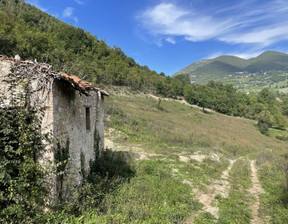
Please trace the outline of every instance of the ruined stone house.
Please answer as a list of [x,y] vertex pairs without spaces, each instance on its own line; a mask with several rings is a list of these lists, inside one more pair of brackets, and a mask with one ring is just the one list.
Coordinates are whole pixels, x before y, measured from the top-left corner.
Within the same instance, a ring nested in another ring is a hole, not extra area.
[[[70,76],[64,73],[53,72],[50,65],[29,61],[23,61],[0,56],[0,94],[5,95],[10,94],[8,90],[12,84],[16,87],[17,91],[21,92],[23,82],[27,82],[31,90],[31,102],[46,108],[42,126],[43,131],[48,131],[52,133],[53,138],[57,143],[58,147],[67,149],[69,153],[69,158],[67,166],[75,185],[79,184],[81,180],[80,170],[84,168],[89,170],[89,162],[95,158],[95,153],[101,153],[104,147],[104,97],[109,95],[104,91],[92,86],[91,83],[84,81],[75,76]],[[50,149],[45,157],[49,157],[53,161],[55,158],[55,149]],[[53,185],[55,192],[59,191],[59,184],[55,178]],[[4,104],[9,104],[9,96],[6,96],[7,100]]]

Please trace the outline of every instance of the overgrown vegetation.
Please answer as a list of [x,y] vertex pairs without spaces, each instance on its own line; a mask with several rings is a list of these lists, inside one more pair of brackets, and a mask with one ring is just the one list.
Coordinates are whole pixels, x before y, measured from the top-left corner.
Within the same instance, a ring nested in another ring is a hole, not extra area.
[[71,196],[71,197],[63,201],[50,211],[50,217],[49,222],[56,223],[71,222],[67,220],[81,220],[86,213],[93,212],[101,216],[108,206],[103,200],[112,196],[117,189],[135,175],[135,170],[132,164],[128,163],[130,157],[122,153],[113,152],[108,149],[103,152],[103,155],[95,160],[90,162],[90,172],[82,172],[83,177],[81,186],[72,189],[74,192],[65,192]]
[[[108,127],[114,129],[117,142],[125,148],[141,144],[141,149],[153,156],[148,160],[133,161],[133,153],[107,150],[96,161],[91,163],[90,173],[85,173],[83,184],[75,189],[68,201],[63,201],[55,207],[51,206],[49,212],[41,213],[31,217],[29,222],[62,223],[150,223],[181,223],[192,213],[201,209],[201,204],[193,199],[192,190],[204,188],[219,178],[228,165],[228,159],[246,155],[257,158],[260,174],[261,182],[268,193],[262,198],[261,214],[273,214],[271,220],[285,220],[286,209],[285,202],[286,177],[283,168],[286,162],[282,157],[286,147],[284,142],[263,135],[258,132],[254,121],[236,118],[215,113],[205,114],[201,110],[184,105],[177,102],[162,100],[161,105],[165,111],[158,110],[158,101],[143,95],[120,96],[113,96],[107,99],[106,105],[109,118]],[[217,197],[220,208],[220,216],[219,223],[229,223],[234,216],[239,222],[249,222],[251,216],[246,201],[239,203],[242,199],[246,198],[246,190],[249,185],[249,170],[246,160],[239,160],[232,169],[230,183],[233,183],[231,195],[228,199]],[[198,153],[207,157],[202,161],[190,159],[185,163],[182,157],[188,158],[192,155]],[[210,221],[214,219],[209,213],[203,213],[197,220],[202,223],[201,219]],[[273,148],[274,152],[268,152],[267,157],[263,152],[268,148]],[[271,208],[271,203],[277,203],[277,207]]]
[[[106,103],[106,109],[109,117],[107,125],[114,130],[110,136],[116,136],[115,142],[131,149],[136,145],[141,147],[147,153],[157,153],[150,160],[157,161],[158,166],[164,168],[170,167],[172,177],[180,180],[179,184],[186,183],[191,187],[191,191],[197,189],[203,190],[216,180],[220,178],[221,174],[228,166],[228,159],[246,157],[236,162],[229,173],[230,192],[228,198],[216,197],[215,201],[220,208],[220,216],[218,220],[209,213],[203,213],[196,219],[198,223],[210,223],[214,222],[223,223],[249,223],[252,218],[250,206],[254,199],[247,194],[247,189],[251,187],[249,159],[256,159],[259,170],[260,181],[266,193],[260,196],[261,204],[259,212],[261,217],[271,223],[286,223],[286,176],[284,170],[286,166],[284,156],[287,149],[285,142],[261,134],[257,129],[255,121],[222,115],[214,112],[206,114],[199,109],[183,105],[178,102],[162,100],[161,105],[166,112],[157,110],[158,101],[142,94],[136,95],[128,92],[126,96],[111,96]],[[192,154],[199,154],[208,156],[201,162],[189,158]],[[194,201],[190,213],[195,213],[202,208],[200,204]],[[215,160],[218,155],[221,159],[219,161]],[[110,217],[115,210],[111,209]],[[183,158],[187,158],[187,162],[183,162]],[[134,184],[129,186],[135,190]],[[270,218],[265,218],[267,214]]]
[[54,156],[55,164],[57,164],[56,171],[57,181],[59,184],[58,188],[56,190],[58,193],[57,197],[58,195],[59,200],[62,200],[63,192],[63,185],[64,177],[66,173],[66,168],[69,158],[69,150],[70,142],[68,138],[64,147],[62,147],[59,141],[59,139],[56,144]]
[[261,213],[269,217],[269,222],[272,223],[283,223],[283,224],[288,222],[288,214],[287,210],[288,206],[288,193],[287,182],[288,178],[287,173],[287,160],[284,160],[287,154],[287,150],[282,154],[275,153],[275,151],[268,149],[258,156],[257,160],[257,164],[259,167],[259,173],[260,179],[264,189],[267,193],[261,197],[261,202],[262,206]]
[[[49,141],[48,134],[42,134],[41,126],[43,110],[30,106],[28,88],[25,94],[16,95],[12,91],[9,107],[4,105],[5,97],[0,97],[0,151],[0,223],[31,223],[36,222],[40,223],[44,215],[44,210],[49,202],[49,198],[47,186],[49,182],[49,173],[48,166],[43,159],[46,145]],[[42,165],[39,163],[42,159]]]
[[[135,170],[128,162],[129,156],[122,153],[115,153],[108,149],[103,152],[102,156],[96,155],[96,160],[90,163],[90,172],[86,174],[82,171],[83,175],[83,180],[82,185],[77,188],[73,188],[73,192],[64,192],[72,196],[72,198],[62,197],[63,181],[66,165],[69,158],[69,139],[65,147],[61,147],[58,143],[55,155],[55,166],[44,157],[46,150],[46,146],[50,141],[48,134],[43,134],[41,129],[43,110],[36,107],[32,107],[29,102],[29,92],[19,95],[14,94],[14,88],[12,92],[9,99],[9,106],[3,102],[7,102],[5,97],[0,96],[0,120],[1,124],[0,131],[0,218],[0,223],[68,223],[72,220],[77,220],[82,223],[82,215],[90,210],[102,213],[99,209],[103,210],[107,209],[106,204],[101,202],[109,195],[112,195],[117,188],[135,175]],[[50,182],[55,177],[60,178],[60,183],[58,200],[55,204],[55,199],[50,191]],[[56,172],[52,172],[54,168]]]
[[74,74],[88,81],[98,84],[128,86],[134,89],[143,90],[149,90],[154,89],[155,83],[165,79],[164,75],[158,75],[155,71],[151,71],[147,66],[141,66],[136,63],[133,58],[126,56],[122,50],[118,47],[109,47],[104,40],[98,40],[97,36],[93,36],[88,32],[78,27],[66,24],[28,4],[21,0],[0,0],[0,20],[2,21],[0,25],[0,53],[12,57],[18,54],[25,60],[37,59],[39,61],[48,63],[53,65],[56,71],[66,72],[69,74]]
[[236,223],[249,223],[252,217],[251,212],[249,206],[249,199],[247,196],[247,190],[251,185],[250,174],[251,176],[250,169],[250,162],[244,159],[240,159],[236,161],[230,173],[231,178],[230,181],[231,185],[232,185],[230,190],[228,199],[223,198],[218,196],[220,212],[220,217],[218,223],[224,224],[227,223],[227,224],[235,222]]

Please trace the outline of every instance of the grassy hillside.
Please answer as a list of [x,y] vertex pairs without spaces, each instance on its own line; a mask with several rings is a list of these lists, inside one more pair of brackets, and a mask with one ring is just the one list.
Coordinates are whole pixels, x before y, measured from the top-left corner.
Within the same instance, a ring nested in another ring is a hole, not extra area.
[[272,51],[266,51],[257,57],[247,60],[232,56],[221,56],[214,59],[200,61],[192,64],[174,74],[174,76],[185,74],[190,77],[191,81],[194,83],[206,83],[210,80],[216,80],[228,84],[232,84],[242,91],[253,93],[258,92],[263,88],[268,88],[275,92],[287,93],[287,83],[282,81],[287,81],[288,63],[288,55],[284,53]]
[[276,71],[280,70],[283,71],[287,71],[288,69],[288,55],[280,52],[270,51],[266,51],[257,57],[252,59],[248,59],[249,65],[245,67],[245,71],[252,73],[259,72]]
[[238,57],[233,56],[229,56],[225,55],[224,56],[220,56],[216,58],[215,59],[215,60],[225,63],[229,65],[234,66],[238,68],[243,68],[247,66],[248,64],[249,66],[249,61]]
[[[119,185],[116,191],[107,194],[100,206],[100,212],[96,210],[84,214],[85,222],[90,223],[96,222],[111,223],[184,223],[185,219],[189,224],[193,219],[195,223],[232,223],[249,223],[257,218],[268,223],[288,223],[287,203],[288,198],[284,168],[286,163],[285,158],[287,151],[286,143],[275,138],[262,135],[258,132],[254,121],[245,119],[227,116],[211,111],[203,113],[202,109],[189,106],[177,101],[169,100],[160,101],[150,95],[139,93],[131,93],[122,89],[116,89],[106,101],[106,140],[116,153],[122,152],[129,158],[134,158],[135,176]],[[258,181],[263,190],[253,194]],[[254,167],[258,173],[256,180],[252,177],[255,173]],[[70,216],[68,220],[78,220],[78,218]],[[202,201],[206,197],[210,199]]]
[[173,75],[174,76],[176,76],[182,74],[186,74],[193,75],[194,80],[198,82],[197,79],[201,79],[205,80],[208,78],[210,81],[209,77],[204,77],[209,75],[211,76],[219,74],[222,75],[226,75],[231,73],[238,72],[242,71],[242,67],[247,66],[248,64],[246,60],[237,57],[231,56],[221,56],[214,59],[211,59],[199,61],[192,64],[184,68]]
[[[237,117],[233,117],[214,112],[203,113],[202,108],[197,108],[185,105],[175,100],[162,100],[160,106],[163,110],[159,109],[158,105],[158,101],[148,95],[143,94],[135,95],[129,92],[125,96],[116,94],[108,98],[106,102],[108,117],[111,113],[111,119],[118,113],[118,109],[123,112],[123,118],[116,117],[114,121],[119,125],[127,135],[126,141],[133,142],[134,138],[139,142],[138,136],[147,138],[147,143],[145,139],[141,139],[142,143],[148,144],[148,148],[157,143],[157,141],[163,142],[167,145],[176,143],[184,147],[190,147],[193,143],[197,145],[206,144],[210,147],[210,143],[215,146],[221,147],[222,143],[233,145],[233,143],[244,148],[250,148],[249,150],[269,148],[283,149],[285,143],[263,135],[257,130],[256,121]],[[129,131],[123,128],[127,126],[128,130],[134,126],[125,121],[131,119],[136,119],[136,125],[137,129],[130,138]],[[108,125],[114,124],[112,120]],[[139,126],[143,128],[138,130]],[[161,150],[163,154],[162,146]]]

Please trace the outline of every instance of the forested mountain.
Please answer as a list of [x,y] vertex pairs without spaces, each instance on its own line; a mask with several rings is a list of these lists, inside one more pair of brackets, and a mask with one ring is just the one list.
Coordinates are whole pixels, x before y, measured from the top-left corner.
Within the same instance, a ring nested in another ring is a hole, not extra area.
[[284,53],[272,51],[266,51],[257,57],[247,60],[233,56],[221,56],[214,59],[204,60],[194,63],[186,67],[174,74],[174,77],[180,75],[184,75],[189,77],[193,83],[206,83],[210,80],[215,80],[236,85],[239,89],[243,89],[247,92],[257,92],[266,87],[276,91],[284,92],[284,93],[288,92],[286,79],[288,70],[288,55]]
[[155,71],[151,71],[147,66],[141,66],[135,62],[133,58],[126,56],[119,47],[110,47],[102,40],[98,40],[97,36],[94,36],[80,28],[69,25],[26,3],[22,0],[0,0],[0,53],[13,58],[16,54],[20,55],[22,59],[34,59],[51,64],[55,70],[77,75],[86,80],[99,84],[108,84],[129,86],[135,89],[154,89],[155,83],[165,79],[163,74],[159,75]]

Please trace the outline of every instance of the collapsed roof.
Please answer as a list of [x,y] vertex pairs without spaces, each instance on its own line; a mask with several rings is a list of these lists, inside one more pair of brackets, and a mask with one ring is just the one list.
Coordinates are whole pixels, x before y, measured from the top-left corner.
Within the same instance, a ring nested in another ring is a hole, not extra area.
[[62,80],[69,83],[74,89],[87,96],[90,96],[90,91],[99,92],[103,95],[108,96],[109,96],[109,94],[103,90],[100,89],[95,87],[90,83],[83,80],[73,75],[71,76],[67,75],[69,74],[56,72],[51,70],[52,66],[44,63],[39,63],[31,61],[23,61],[19,59],[9,58],[0,55],[0,61],[4,61],[17,64],[24,67],[28,67],[32,68],[36,67],[40,68],[41,73],[45,74],[47,77],[51,77],[55,79]]

